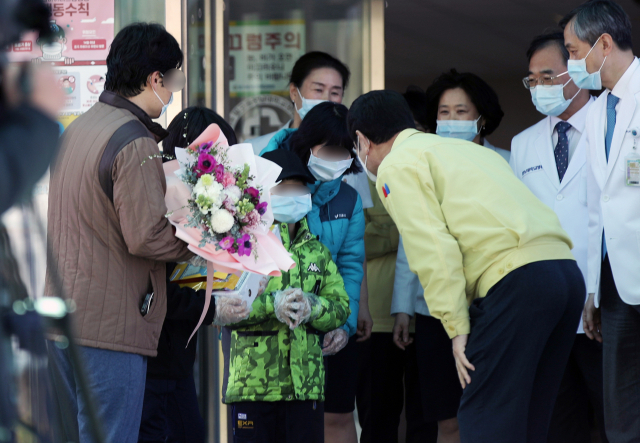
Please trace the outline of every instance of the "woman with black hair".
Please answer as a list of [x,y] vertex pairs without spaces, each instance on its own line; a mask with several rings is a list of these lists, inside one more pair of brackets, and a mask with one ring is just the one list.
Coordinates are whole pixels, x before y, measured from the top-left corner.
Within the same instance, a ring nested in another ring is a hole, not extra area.
[[431,132],[444,137],[450,137],[464,139],[494,150],[509,162],[510,152],[492,145],[486,140],[486,136],[492,134],[498,127],[504,115],[499,103],[497,94],[486,82],[476,75],[471,73],[459,73],[454,69],[438,77],[427,90],[427,105],[426,122]]
[[[197,291],[189,287],[182,287],[170,280],[177,263],[167,263],[167,314],[160,334],[157,357],[147,360],[147,374],[139,438],[139,442],[162,442],[166,441],[196,443],[205,441],[205,424],[199,411],[193,373],[197,343],[197,335],[187,344],[190,335],[196,326],[204,309],[205,299],[205,289]],[[201,107],[190,107],[179,113],[168,127],[169,134],[163,142],[163,151],[166,158],[174,156],[176,147],[184,148],[190,144],[211,124],[218,124],[230,145],[237,143],[234,131],[224,119],[212,110]],[[211,303],[203,324],[210,325],[214,320],[216,309],[220,304],[217,298],[215,303]]]
[[[329,54],[318,51],[312,51],[301,56],[294,65],[289,79],[290,99],[294,108],[293,119],[288,121],[282,128],[297,129],[308,112],[317,104],[327,101],[342,103],[344,92],[349,82],[350,72],[347,66]],[[264,150],[271,139],[278,131],[245,141],[253,145],[256,156]]]
[[342,181],[345,175],[361,172],[361,167],[354,160],[356,156],[347,128],[347,108],[339,103],[324,102],[317,105],[307,113],[298,130],[285,128],[274,136],[262,154],[278,149],[286,149],[296,155],[307,165],[317,181],[309,186],[312,196],[312,210],[307,216],[310,232],[329,248],[343,278],[350,301],[351,313],[345,325],[325,335],[323,346],[326,372],[325,417],[325,442],[357,442],[353,415],[357,383],[356,333],[358,329],[358,320],[361,288],[364,274],[364,235],[365,223],[362,202],[358,192]]

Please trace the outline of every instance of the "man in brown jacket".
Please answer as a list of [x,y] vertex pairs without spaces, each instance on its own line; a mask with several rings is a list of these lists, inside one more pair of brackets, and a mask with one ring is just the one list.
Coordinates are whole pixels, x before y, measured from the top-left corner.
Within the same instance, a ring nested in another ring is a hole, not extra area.
[[[182,261],[192,257],[185,244],[177,239],[165,215],[167,211],[164,200],[166,184],[157,144],[167,135],[166,131],[151,119],[162,115],[176,88],[167,79],[167,72],[181,67],[183,55],[175,39],[161,25],[138,23],[125,28],[115,37],[107,59],[108,70],[105,88],[97,104],[71,124],[64,134],[60,154],[52,167],[48,211],[48,233],[53,251],[53,261],[48,263],[45,294],[65,297],[75,302],[76,309],[73,315],[74,337],[80,349],[104,433],[108,442],[137,442],[146,376],[146,357],[154,356],[166,311],[165,261]],[[64,417],[71,417],[65,424],[66,441],[91,441],[85,400],[76,383],[76,378],[67,353],[50,343],[50,365],[57,378],[55,382],[56,398]]]

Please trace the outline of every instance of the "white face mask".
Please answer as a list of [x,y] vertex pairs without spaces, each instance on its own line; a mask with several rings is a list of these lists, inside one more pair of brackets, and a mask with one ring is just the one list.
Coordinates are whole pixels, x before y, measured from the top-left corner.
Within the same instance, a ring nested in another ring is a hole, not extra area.
[[275,195],[271,195],[271,203],[274,219],[279,222],[286,223],[296,223],[309,213],[312,208],[312,203],[311,194],[306,194],[298,196],[283,196],[273,194]]
[[302,120],[306,115],[312,108],[318,104],[319,104],[324,102],[328,100],[314,99],[307,99],[302,96],[299,89],[297,89],[302,102],[301,109],[298,109],[294,102],[294,106],[299,115]]
[[464,139],[462,140],[473,141],[479,132],[478,125],[481,115],[475,120],[437,120],[437,127],[436,134],[442,137]]
[[581,89],[598,90],[602,89],[601,74],[601,70],[604,65],[607,57],[605,57],[599,70],[593,73],[588,73],[586,66],[586,59],[593,50],[596,44],[597,44],[601,37],[599,37],[585,57],[580,60],[568,60],[568,72],[575,84]]
[[569,106],[577,94],[570,99],[564,99],[564,88],[571,80],[564,84],[545,86],[538,85],[530,90],[532,97],[532,101],[538,111],[544,115],[553,116],[557,116],[563,113]]
[[315,156],[311,152],[308,163],[308,168],[317,180],[324,182],[332,181],[342,176],[347,169],[351,166],[353,159],[351,158],[340,161],[328,161]]
[[42,45],[43,57],[46,60],[57,60],[62,58],[63,45],[59,42],[53,42],[53,43]]
[[358,137],[357,150],[357,157],[360,164],[364,170],[371,181],[376,182],[377,180],[377,176],[373,173],[367,169],[368,153],[365,157],[365,161],[363,162],[360,157],[360,137]]
[[171,93],[171,96],[169,101],[166,105],[155,90],[156,89],[152,87],[152,89],[154,93],[163,105],[163,107],[160,116],[161,116],[166,112],[168,108],[173,102],[173,93]]

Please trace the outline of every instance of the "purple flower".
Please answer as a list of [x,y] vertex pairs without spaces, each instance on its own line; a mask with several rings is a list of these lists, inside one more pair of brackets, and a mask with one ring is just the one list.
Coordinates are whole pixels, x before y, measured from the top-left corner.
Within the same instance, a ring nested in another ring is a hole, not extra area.
[[263,203],[259,203],[256,207],[256,209],[261,216],[265,214],[268,204],[267,202],[261,202]]
[[252,245],[250,241],[251,238],[249,234],[244,234],[238,241],[238,254],[241,256],[249,256],[251,255]]
[[227,251],[232,248],[235,242],[234,238],[230,236],[227,236],[222,239],[219,243],[220,248]]
[[259,198],[259,192],[256,188],[252,187],[250,187],[245,190],[245,193],[248,193],[251,197],[255,198]]
[[214,170],[217,165],[215,158],[211,155],[206,153],[201,153],[199,156],[197,170],[202,174],[208,174],[214,171]]
[[211,141],[208,142],[203,144],[199,146],[198,151],[201,153],[208,153],[212,146],[213,146],[213,142]]

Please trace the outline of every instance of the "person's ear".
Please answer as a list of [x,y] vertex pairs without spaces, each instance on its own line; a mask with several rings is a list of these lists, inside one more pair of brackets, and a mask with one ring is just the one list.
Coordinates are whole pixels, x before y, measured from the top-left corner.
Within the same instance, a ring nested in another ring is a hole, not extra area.
[[602,35],[601,40],[603,47],[603,53],[605,57],[609,55],[612,52],[614,43],[612,37],[608,34],[606,33]]
[[289,88],[290,96],[291,101],[295,104],[295,99],[298,95],[298,93],[297,88],[293,82],[289,84]]
[[366,156],[368,154],[371,147],[371,143],[369,139],[360,131],[356,129],[356,134],[359,140],[359,142],[360,150],[364,152]]

